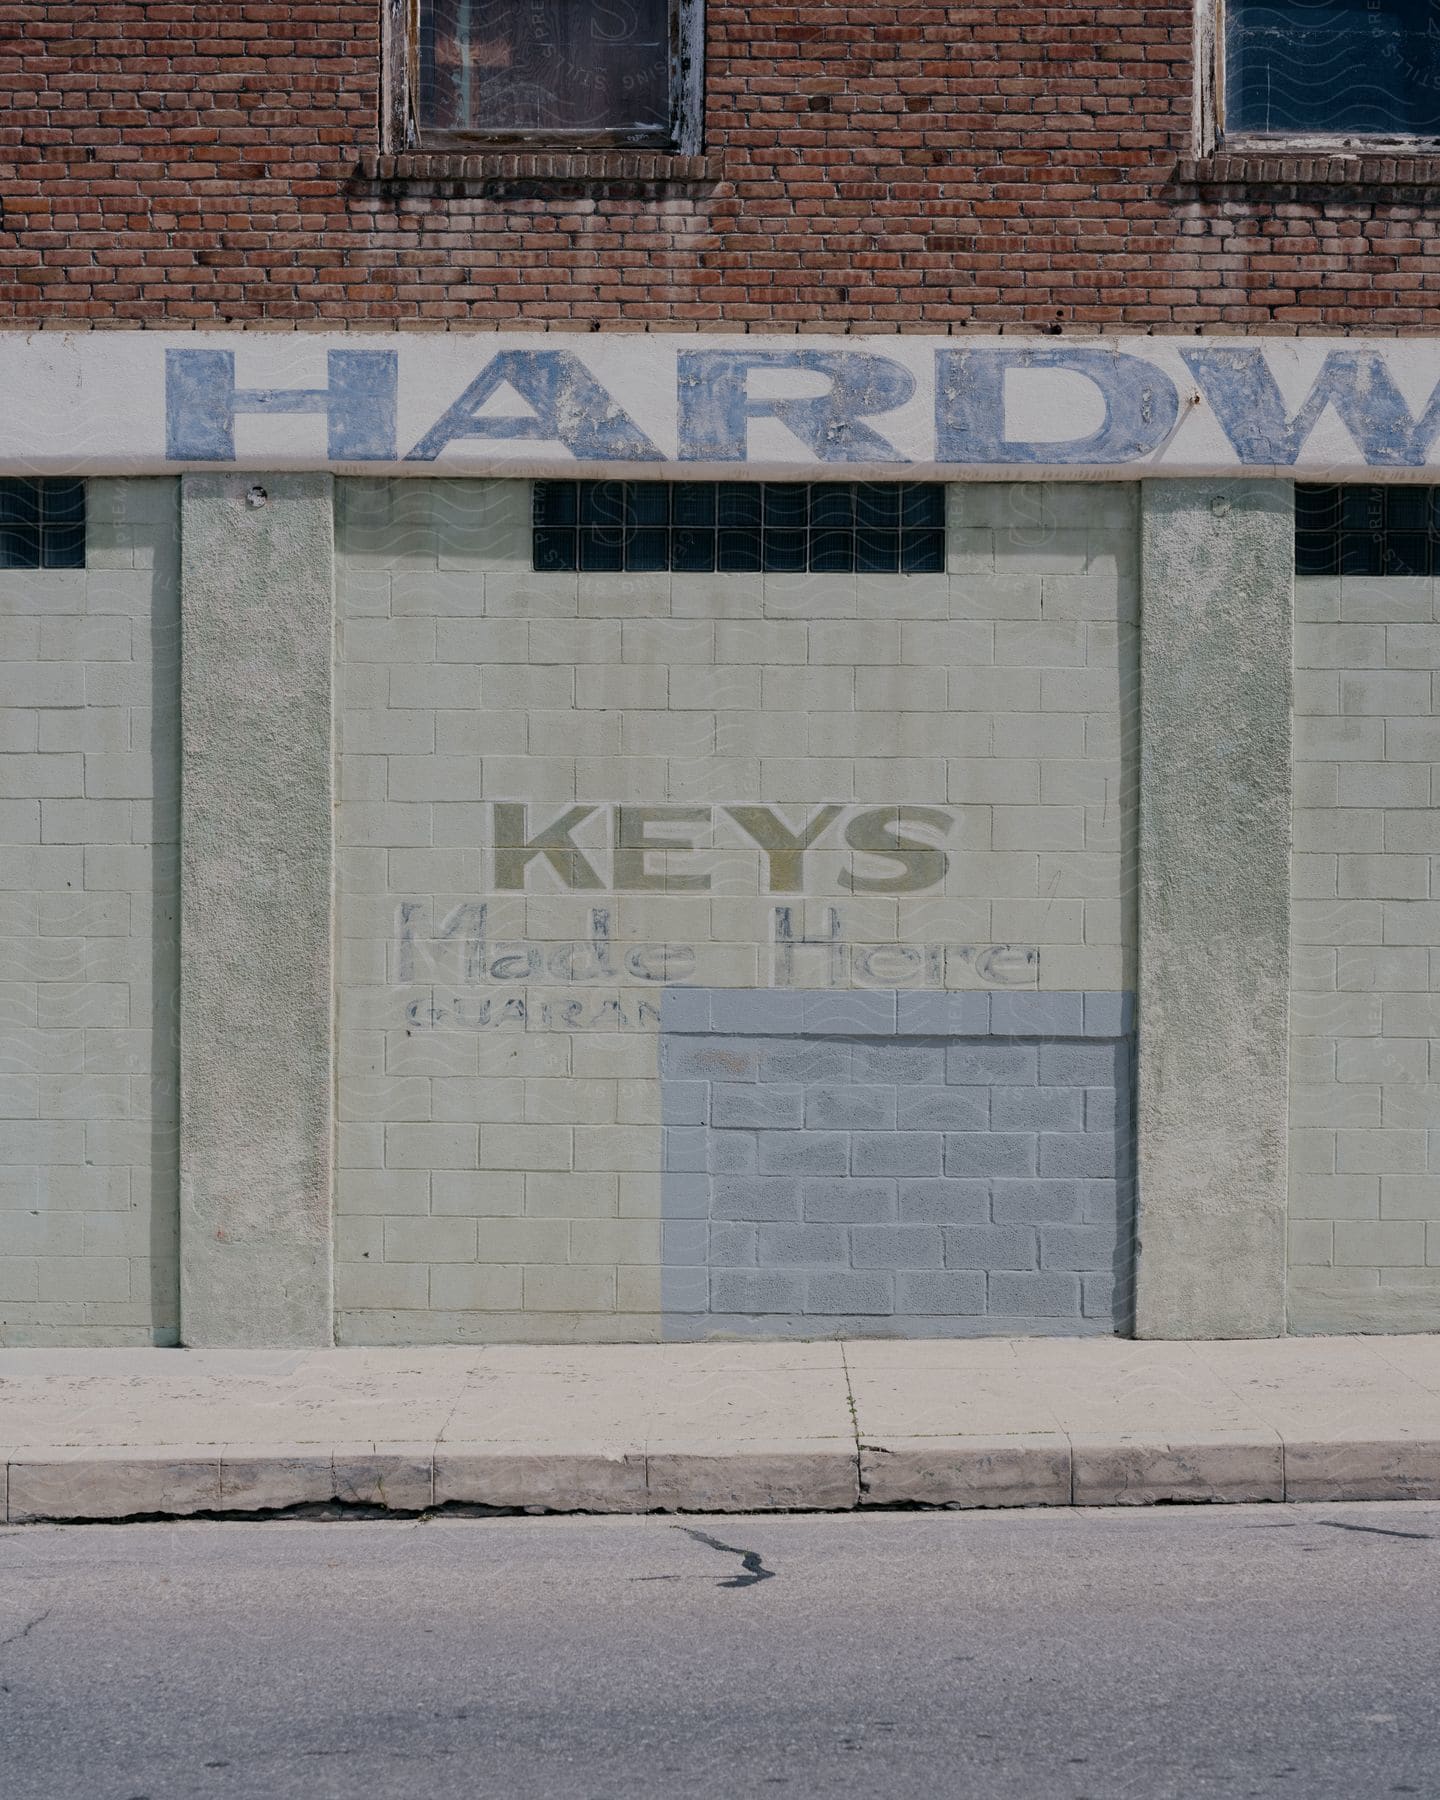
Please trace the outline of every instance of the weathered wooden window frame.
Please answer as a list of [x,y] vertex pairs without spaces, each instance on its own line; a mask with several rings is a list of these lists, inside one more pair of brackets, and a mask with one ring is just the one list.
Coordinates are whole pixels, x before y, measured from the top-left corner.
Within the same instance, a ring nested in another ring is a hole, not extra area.
[[385,51],[381,98],[381,148],[392,154],[414,151],[482,152],[487,150],[630,149],[697,155],[703,150],[705,0],[670,0],[670,116],[667,131],[654,133],[557,131],[423,131],[419,113],[420,0],[385,0]]
[[1349,132],[1275,133],[1227,132],[1225,125],[1226,35],[1226,0],[1197,0],[1195,18],[1194,132],[1196,151],[1201,157],[1223,152],[1326,155],[1389,152],[1400,155],[1433,154],[1440,148],[1440,138],[1398,132],[1373,134]]

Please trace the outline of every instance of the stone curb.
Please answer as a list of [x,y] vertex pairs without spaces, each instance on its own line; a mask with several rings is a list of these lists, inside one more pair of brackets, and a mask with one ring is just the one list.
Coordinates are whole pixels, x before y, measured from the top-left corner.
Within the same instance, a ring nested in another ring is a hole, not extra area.
[[565,1513],[843,1511],[869,1507],[991,1508],[1202,1503],[1440,1500],[1440,1441],[1418,1438],[1298,1440],[1287,1444],[1274,1434],[1229,1432],[1167,1440],[1051,1433],[959,1438],[898,1438],[853,1449],[834,1439],[722,1449],[705,1446],[599,1449],[489,1443],[119,1447],[111,1448],[37,1447],[12,1451],[0,1465],[0,1515],[10,1524],[95,1521],[273,1511],[326,1504],[361,1505],[409,1515],[452,1504]]

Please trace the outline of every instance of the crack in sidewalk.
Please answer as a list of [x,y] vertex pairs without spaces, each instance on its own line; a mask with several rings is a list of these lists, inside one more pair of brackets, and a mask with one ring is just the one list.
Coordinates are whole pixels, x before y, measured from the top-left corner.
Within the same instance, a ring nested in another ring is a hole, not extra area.
[[846,1387],[846,1397],[855,1443],[856,1497],[857,1504],[863,1503],[866,1486],[863,1473],[863,1451],[865,1447],[861,1445],[857,1410],[845,1342],[840,1338],[839,1346]]

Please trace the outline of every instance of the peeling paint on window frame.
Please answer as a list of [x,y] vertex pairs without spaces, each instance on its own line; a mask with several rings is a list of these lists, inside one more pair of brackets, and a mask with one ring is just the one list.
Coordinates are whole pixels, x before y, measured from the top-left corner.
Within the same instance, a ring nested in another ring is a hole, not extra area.
[[1401,132],[1368,134],[1349,132],[1266,133],[1246,132],[1228,133],[1225,128],[1226,31],[1226,0],[1197,0],[1195,15],[1193,120],[1194,153],[1202,158],[1219,152],[1276,155],[1372,156],[1379,153],[1407,156],[1440,154],[1440,137]]
[[670,0],[670,120],[667,134],[546,130],[530,132],[424,131],[420,124],[419,89],[420,0],[384,0],[384,66],[382,70],[380,132],[382,152],[434,151],[641,149],[685,156],[699,155],[703,149],[705,17],[704,0]]

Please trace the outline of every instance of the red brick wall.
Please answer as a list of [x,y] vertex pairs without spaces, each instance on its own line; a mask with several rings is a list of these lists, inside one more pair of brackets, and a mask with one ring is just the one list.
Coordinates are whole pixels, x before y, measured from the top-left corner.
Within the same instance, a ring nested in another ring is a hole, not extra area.
[[1440,325],[1440,267],[1435,224],[1440,165],[1375,166],[1373,185],[1336,187],[1323,165],[1190,171],[1191,9],[1179,4],[772,4],[710,0],[704,179],[668,186],[526,178],[404,182],[361,172],[377,147],[380,0],[302,4],[9,0],[0,14],[0,306],[4,323],[427,322],[673,328],[1295,330],[1435,331]]

